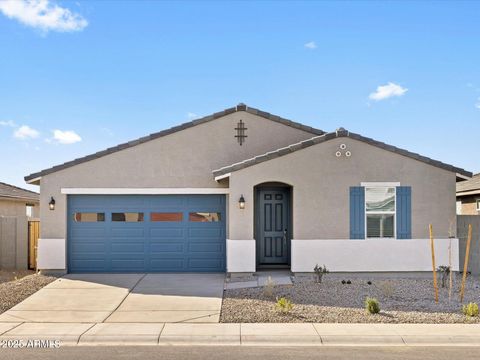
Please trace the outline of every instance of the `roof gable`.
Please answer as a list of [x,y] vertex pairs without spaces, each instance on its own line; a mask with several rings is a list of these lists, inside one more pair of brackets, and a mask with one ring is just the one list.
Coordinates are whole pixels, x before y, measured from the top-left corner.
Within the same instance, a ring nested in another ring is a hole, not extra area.
[[220,177],[229,173],[236,171],[279,157],[286,155],[305,148],[337,138],[346,137],[360,141],[387,151],[393,152],[416,160],[439,168],[466,176],[471,177],[472,173],[465,170],[409,151],[368,138],[356,133],[352,133],[340,127],[336,132],[326,133],[295,144],[245,160],[213,171],[214,177]]
[[25,176],[26,182],[33,182],[43,176],[83,163],[141,144],[199,125],[218,119],[233,113],[243,111],[278,123],[316,135],[321,135],[326,133],[324,131],[307,126],[269,113],[261,110],[249,107],[244,104],[238,104],[237,106],[188,122],[182,124],[159,132],[148,135],[138,139],[109,148],[84,157],[78,158],[68,162]]

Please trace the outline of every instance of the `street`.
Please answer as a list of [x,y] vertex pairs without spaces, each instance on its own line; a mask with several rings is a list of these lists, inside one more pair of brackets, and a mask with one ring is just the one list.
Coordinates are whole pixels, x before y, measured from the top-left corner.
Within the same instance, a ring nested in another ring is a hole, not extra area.
[[26,359],[45,360],[67,359],[71,360],[116,359],[143,359],[154,360],[158,359],[167,360],[173,359],[177,360],[190,359],[220,360],[255,359],[269,360],[288,359],[302,360],[315,358],[322,359],[388,360],[393,359],[403,360],[410,359],[426,360],[430,359],[443,360],[460,358],[463,360],[480,358],[480,347],[383,347],[297,347],[293,348],[281,347],[186,347],[155,346],[149,347],[139,347],[66,347],[58,349],[45,350],[41,349],[0,349],[0,353],[2,360]]

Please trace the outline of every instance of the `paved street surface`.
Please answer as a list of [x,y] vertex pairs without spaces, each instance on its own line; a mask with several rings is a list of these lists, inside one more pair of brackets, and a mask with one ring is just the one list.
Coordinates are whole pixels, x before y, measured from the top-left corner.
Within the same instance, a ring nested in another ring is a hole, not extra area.
[[339,347],[321,348],[315,347],[293,348],[277,347],[273,348],[257,347],[120,347],[116,348],[110,347],[66,347],[53,350],[28,349],[28,350],[0,349],[1,360],[27,359],[44,360],[62,360],[66,359],[73,360],[95,360],[99,359],[106,360],[140,359],[151,360],[182,360],[187,359],[204,360],[237,360],[260,359],[264,360],[293,359],[298,360],[317,359],[328,360],[332,359],[379,360],[388,360],[392,359],[399,360],[441,360],[460,359],[464,360],[480,358],[480,348],[450,347],[430,347],[426,348],[414,347],[376,347]]

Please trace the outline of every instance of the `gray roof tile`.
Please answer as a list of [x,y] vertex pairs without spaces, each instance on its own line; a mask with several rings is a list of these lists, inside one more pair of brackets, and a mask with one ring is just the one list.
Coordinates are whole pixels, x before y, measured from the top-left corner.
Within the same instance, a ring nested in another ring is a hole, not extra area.
[[33,200],[38,201],[39,199],[39,194],[35,192],[18,187],[8,184],[1,182],[0,183],[0,197],[18,198],[19,199]]
[[480,173],[474,175],[471,179],[465,181],[457,182],[457,186],[456,188],[457,194],[459,193],[475,191],[479,191],[480,193]]

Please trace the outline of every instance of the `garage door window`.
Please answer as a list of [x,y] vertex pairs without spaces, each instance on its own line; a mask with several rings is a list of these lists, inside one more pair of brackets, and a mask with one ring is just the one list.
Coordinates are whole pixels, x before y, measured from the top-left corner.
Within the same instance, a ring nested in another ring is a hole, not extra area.
[[77,222],[104,222],[105,220],[105,213],[84,212],[78,212],[74,213],[74,221]]
[[183,221],[183,213],[179,212],[154,212],[150,213],[150,221],[155,222],[179,222]]
[[189,215],[189,221],[192,222],[217,222],[221,221],[221,213],[217,212],[190,212]]
[[142,212],[119,212],[117,213],[112,213],[111,221],[115,222],[143,222],[144,220],[144,213]]

